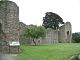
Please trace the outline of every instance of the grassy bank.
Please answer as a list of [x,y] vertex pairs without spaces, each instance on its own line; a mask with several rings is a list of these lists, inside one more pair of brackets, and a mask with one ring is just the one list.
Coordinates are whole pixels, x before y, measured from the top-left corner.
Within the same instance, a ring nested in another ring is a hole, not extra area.
[[71,44],[67,43],[59,43],[59,44],[45,45],[34,46],[24,45],[21,46],[22,51],[16,58],[16,60],[68,60],[70,56],[75,55],[80,53],[80,43],[69,43]]

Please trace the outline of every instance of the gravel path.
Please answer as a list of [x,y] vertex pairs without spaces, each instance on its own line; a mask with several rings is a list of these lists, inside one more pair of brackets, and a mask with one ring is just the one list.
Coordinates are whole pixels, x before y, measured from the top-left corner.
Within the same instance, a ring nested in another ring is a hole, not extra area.
[[3,54],[0,56],[2,56],[0,60],[14,60],[14,57],[18,55],[16,54]]

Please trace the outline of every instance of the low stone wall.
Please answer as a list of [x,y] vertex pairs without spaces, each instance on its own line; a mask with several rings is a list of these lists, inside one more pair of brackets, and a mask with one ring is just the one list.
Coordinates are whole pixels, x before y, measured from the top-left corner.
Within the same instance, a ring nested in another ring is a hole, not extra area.
[[11,46],[11,47],[7,45],[6,46],[2,46],[2,53],[13,53],[13,54],[21,52],[20,51],[20,47],[18,46]]
[[3,46],[2,47],[2,53],[9,53],[9,46],[7,45]]

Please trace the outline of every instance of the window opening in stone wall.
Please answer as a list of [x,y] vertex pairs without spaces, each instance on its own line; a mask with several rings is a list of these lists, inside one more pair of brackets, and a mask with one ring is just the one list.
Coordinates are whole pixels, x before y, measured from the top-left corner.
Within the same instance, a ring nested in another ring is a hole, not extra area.
[[69,35],[69,31],[67,31],[67,35]]
[[70,31],[67,31],[67,41],[65,42],[69,42],[70,35]]

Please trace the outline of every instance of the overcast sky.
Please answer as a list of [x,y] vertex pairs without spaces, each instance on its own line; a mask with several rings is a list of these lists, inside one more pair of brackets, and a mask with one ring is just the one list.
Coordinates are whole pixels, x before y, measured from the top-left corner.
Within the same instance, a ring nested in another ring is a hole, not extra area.
[[61,16],[64,22],[68,22],[67,21],[71,22],[72,26],[72,32],[80,32],[80,0],[10,0],[13,1],[16,3],[17,3],[17,4],[19,7],[19,17],[20,21],[21,21],[28,25],[31,24],[38,25],[42,25],[42,23],[43,17],[44,17],[46,12],[51,12],[56,13]]

